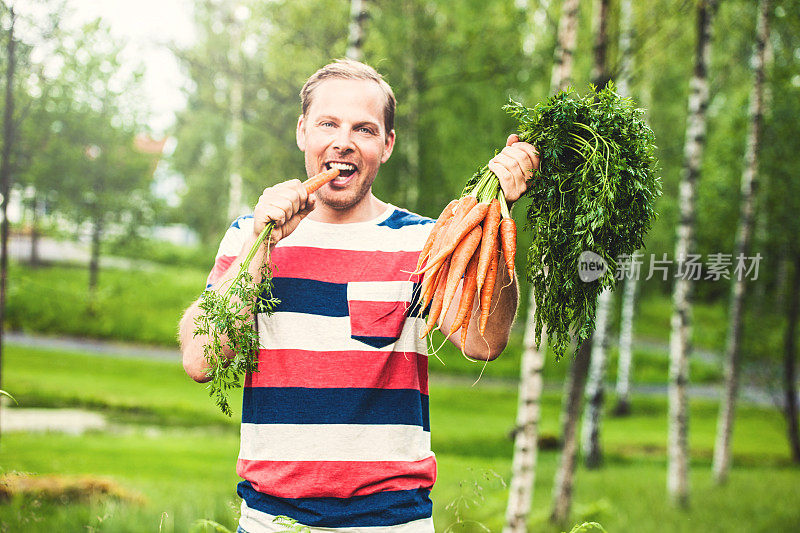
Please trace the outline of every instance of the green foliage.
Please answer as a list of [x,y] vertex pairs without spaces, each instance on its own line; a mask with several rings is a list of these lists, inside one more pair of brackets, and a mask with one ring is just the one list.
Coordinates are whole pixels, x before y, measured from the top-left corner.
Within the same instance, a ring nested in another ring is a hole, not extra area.
[[[643,111],[634,107],[633,101],[615,94],[613,84],[596,93],[592,90],[581,98],[572,91],[563,91],[530,109],[513,102],[505,107],[519,123],[520,138],[537,146],[540,153],[540,168],[527,194],[532,198],[527,217],[527,228],[533,232],[533,240],[528,253],[527,277],[535,294],[537,343],[545,327],[557,357],[561,357],[570,345],[573,326],[579,342],[587,338],[593,329],[597,295],[606,288],[614,286],[614,273],[619,255],[632,253],[643,245],[643,238],[655,218],[654,204],[660,193],[660,184],[655,172],[654,135],[643,119]],[[579,256],[586,251],[591,251],[602,257],[609,269],[599,280],[584,283],[579,277]]]
[[209,337],[203,345],[204,356],[208,364],[207,376],[211,378],[209,392],[222,412],[231,417],[232,412],[227,399],[228,390],[241,387],[241,379],[247,374],[258,370],[259,335],[253,324],[253,317],[261,313],[270,314],[280,301],[272,297],[272,275],[270,259],[268,253],[261,268],[260,281],[256,284],[248,269],[253,258],[266,238],[275,227],[271,222],[262,231],[246,257],[241,263],[236,277],[225,287],[207,290],[201,296],[199,307],[202,313],[196,318],[194,334]]
[[570,533],[586,533],[595,531],[603,533],[607,533],[605,529],[599,523],[595,522],[586,522],[581,524],[577,525],[570,530]]
[[92,306],[88,306],[87,272],[81,267],[58,266],[35,268],[11,262],[7,290],[6,327],[26,332],[87,337],[177,347],[176,327],[183,311],[198,295],[205,282],[207,271],[182,267],[143,268],[134,270],[105,269],[97,288]]

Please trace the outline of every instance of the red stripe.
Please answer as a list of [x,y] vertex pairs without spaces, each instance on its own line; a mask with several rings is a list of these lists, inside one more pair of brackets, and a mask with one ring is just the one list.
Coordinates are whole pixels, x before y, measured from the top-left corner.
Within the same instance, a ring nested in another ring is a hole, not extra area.
[[351,336],[364,336],[398,338],[405,323],[406,313],[408,306],[408,302],[391,302],[348,300],[350,318]]
[[342,351],[330,352],[295,350],[262,350],[259,357],[259,371],[246,378],[245,386],[262,387],[350,388],[413,389],[428,395],[427,355],[408,352]]
[[327,497],[347,498],[355,496],[367,495],[385,491],[431,488],[436,480],[436,459],[432,456],[420,461],[409,462],[399,461],[376,461],[362,462],[340,461],[254,461],[238,459],[237,472],[239,476],[251,482],[257,491],[277,497],[286,498]]
[[308,279],[334,283],[345,283],[352,280],[365,281],[417,281],[419,276],[413,276],[409,273],[415,269],[419,252],[400,251],[396,252],[358,251],[296,246],[279,246],[274,249],[271,256],[275,269],[275,276]]
[[236,256],[228,256],[222,255],[217,258],[213,268],[207,279],[207,284],[211,284],[216,283],[229,268],[236,258]]

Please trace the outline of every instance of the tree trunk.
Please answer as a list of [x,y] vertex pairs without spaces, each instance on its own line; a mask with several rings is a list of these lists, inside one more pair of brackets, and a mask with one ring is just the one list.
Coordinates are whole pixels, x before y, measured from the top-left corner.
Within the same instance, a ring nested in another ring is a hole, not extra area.
[[[711,37],[711,23],[716,6],[716,0],[702,0],[698,3],[697,20],[697,39],[694,72],[690,85],[689,106],[684,152],[684,163],[679,191],[680,216],[678,225],[675,258],[678,272],[683,272],[686,259],[694,244],[695,205],[695,194],[701,166],[706,137],[706,111],[709,100],[707,69],[709,61]],[[673,289],[673,312],[671,320],[670,358],[667,486],[668,494],[673,503],[683,507],[689,506],[688,470],[688,400],[687,396],[688,372],[688,358],[691,340],[691,281],[678,276]]]
[[100,247],[102,238],[103,226],[103,220],[99,218],[93,221],[90,252],[89,271],[89,278],[90,308],[93,308],[94,298],[99,278]]
[[[754,79],[749,108],[749,125],[745,155],[745,164],[741,179],[740,217],[738,225],[734,258],[743,258],[748,251],[753,227],[755,197],[758,189],[758,154],[763,111],[763,85],[766,41],[769,37],[768,15],[770,7],[770,0],[760,0],[756,44],[753,56]],[[720,407],[712,467],[715,481],[720,484],[727,480],[731,459],[731,440],[733,428],[738,385],[739,357],[742,332],[743,307],[746,288],[744,275],[741,271],[732,281],[729,309],[729,322],[725,358],[724,389]]]
[[[532,503],[533,488],[535,479],[535,466],[538,447],[538,424],[542,387],[541,370],[543,366],[547,343],[547,336],[543,332],[540,347],[536,347],[535,336],[535,296],[531,290],[528,312],[526,319],[524,348],[521,358],[521,381],[519,386],[520,394],[518,400],[517,424],[510,490],[504,533],[521,533],[527,531],[525,526]],[[563,4],[551,81],[551,93],[568,84],[571,77],[572,59],[577,33],[578,0],[564,0]]]
[[619,8],[620,12],[619,17],[620,33],[619,37],[620,61],[619,72],[617,78],[617,89],[619,93],[624,96],[630,96],[630,85],[632,76],[633,64],[633,23],[632,4],[631,0],[620,0]]
[[608,16],[610,4],[610,0],[596,0],[596,18],[595,41],[593,49],[593,64],[591,76],[592,82],[599,91],[606,86],[610,78],[607,65],[608,31]]
[[[523,345],[523,355],[521,365],[521,376],[518,395],[518,407],[515,431],[514,451],[512,465],[512,474],[509,491],[509,498],[506,513],[506,524],[502,533],[523,533],[527,531],[526,523],[532,502],[537,456],[539,422],[541,413],[540,400],[543,386],[542,373],[544,362],[544,351],[547,341],[546,333],[542,336],[541,349],[536,347],[535,322],[529,320],[526,324]],[[531,305],[535,307],[535,300],[531,291]]]
[[638,281],[636,273],[632,273],[631,277],[625,280],[622,298],[621,323],[620,329],[619,348],[616,389],[616,404],[613,413],[618,416],[627,416],[631,410],[629,397],[630,393],[630,380],[632,365],[632,329],[636,288]]
[[554,63],[551,76],[551,94],[563,89],[572,84],[572,72],[574,51],[577,39],[579,0],[563,0],[561,14],[559,21],[558,34],[555,52]]
[[[599,441],[600,421],[602,414],[606,360],[606,334],[611,293],[608,289],[599,295],[597,303],[595,329],[592,342],[589,378],[585,392],[588,402],[583,414],[582,447],[587,467],[592,468],[599,466],[602,459],[602,454]],[[593,84],[599,89],[608,84],[609,77],[606,59],[609,0],[595,0],[595,38],[592,73]]]
[[368,0],[351,0],[350,5],[350,17],[348,45],[345,56],[349,59],[357,61],[363,61],[364,24],[368,16],[366,4]]
[[[616,392],[616,403],[613,413],[618,416],[624,416],[630,414],[630,381],[632,362],[632,332],[636,289],[638,282],[638,273],[634,270],[626,277],[622,296]],[[633,20],[631,0],[620,0],[620,35],[619,39],[620,57],[620,70],[617,80],[617,91],[624,96],[629,96],[633,65]]]
[[38,227],[38,208],[39,206],[36,194],[35,193],[32,199],[31,218],[31,229],[30,252],[29,262],[32,267],[38,266],[40,262],[39,249],[39,239],[40,237]]
[[588,381],[586,387],[586,404],[583,416],[582,437],[582,450],[587,468],[597,468],[602,462],[602,451],[600,443],[600,428],[604,396],[604,384],[607,362],[607,333],[609,310],[612,298],[611,290],[604,290],[598,298],[596,321],[596,326],[592,341],[591,358]]
[[572,501],[572,495],[578,448],[577,439],[577,425],[580,413],[585,383],[591,356],[592,338],[586,340],[578,347],[575,358],[570,368],[565,415],[563,419],[562,437],[563,441],[562,450],[559,466],[554,479],[553,500],[553,505],[550,517],[550,522],[563,526],[568,519]]
[[11,187],[11,149],[14,141],[15,133],[13,116],[14,110],[14,96],[13,92],[16,61],[15,53],[16,43],[14,34],[16,18],[13,6],[9,10],[10,23],[8,31],[6,49],[7,57],[6,61],[5,92],[3,124],[3,148],[0,157],[0,194],[2,194],[2,203],[0,207],[2,219],[0,226],[0,389],[2,389],[2,361],[4,337],[4,325],[6,302],[6,292],[8,265],[8,246],[9,226],[7,211]]
[[792,461],[800,464],[800,430],[798,423],[797,381],[795,356],[796,350],[796,336],[797,324],[800,313],[800,254],[796,254],[794,260],[794,270],[791,291],[788,296],[789,302],[787,309],[787,325],[784,343],[784,413],[787,423],[787,433]]

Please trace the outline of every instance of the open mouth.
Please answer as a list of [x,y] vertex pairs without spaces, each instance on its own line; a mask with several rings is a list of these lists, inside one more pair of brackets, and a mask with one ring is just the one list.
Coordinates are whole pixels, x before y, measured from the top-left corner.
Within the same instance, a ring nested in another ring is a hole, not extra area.
[[351,176],[358,170],[356,166],[350,163],[340,162],[329,162],[324,164],[325,169],[334,169],[334,168],[339,170],[339,178],[346,178]]

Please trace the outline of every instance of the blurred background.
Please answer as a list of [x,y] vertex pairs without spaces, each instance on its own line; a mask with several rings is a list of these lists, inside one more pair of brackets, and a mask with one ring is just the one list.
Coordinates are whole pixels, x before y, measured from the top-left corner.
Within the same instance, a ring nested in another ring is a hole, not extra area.
[[[515,122],[501,110],[510,97],[531,106],[569,84],[582,93],[612,80],[643,109],[656,137],[662,189],[657,219],[632,269],[599,307],[596,334],[575,357],[557,360],[531,341],[527,283],[521,282],[521,305],[511,342],[502,357],[486,366],[468,361],[446,346],[430,361],[432,445],[440,468],[432,495],[437,531],[568,531],[575,524],[594,520],[610,531],[795,531],[800,518],[800,437],[798,433],[797,323],[800,316],[800,163],[797,158],[800,108],[800,4],[793,0],[294,0],[103,0],[0,0],[1,182],[3,220],[0,388],[11,395],[0,406],[0,531],[235,531],[239,500],[235,493],[238,422],[219,413],[204,389],[183,374],[175,336],[181,312],[202,292],[220,239],[232,219],[249,211],[263,188],[305,173],[294,139],[301,84],[319,67],[342,56],[364,60],[381,72],[397,94],[397,146],[373,187],[378,198],[434,218],[474,172],[502,147]],[[521,230],[517,268],[522,270],[529,237]],[[525,200],[513,212],[522,227]],[[517,409],[520,397],[538,410]]]

